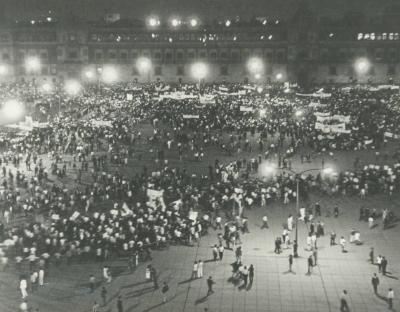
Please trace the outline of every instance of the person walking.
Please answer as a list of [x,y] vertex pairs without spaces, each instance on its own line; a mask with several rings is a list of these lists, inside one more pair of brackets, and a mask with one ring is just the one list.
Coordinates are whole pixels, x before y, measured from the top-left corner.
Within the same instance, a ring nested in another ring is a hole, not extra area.
[[122,295],[118,296],[117,305],[117,311],[120,312],[124,312],[123,305],[122,296],[120,296]]
[[375,272],[371,280],[372,286],[373,284],[374,293],[377,294],[378,292],[379,279],[376,273]]
[[236,258],[236,263],[240,263],[241,261],[242,253],[241,246],[237,247],[237,248],[235,252]]
[[343,291],[340,298],[340,311],[343,312],[347,312],[349,311],[348,300],[348,294],[346,290],[343,290]]
[[308,261],[308,272],[306,272],[310,275],[312,272],[313,263],[313,259],[311,255],[308,257],[307,263]]
[[163,299],[163,303],[167,302],[167,294],[169,290],[169,287],[167,283],[165,282],[163,282],[163,286],[161,292],[162,290]]
[[254,276],[254,268],[253,264],[251,264],[248,271],[249,273],[249,284],[251,285],[253,284]]
[[212,276],[208,276],[210,277],[207,280],[207,284],[208,288],[207,295],[208,296],[213,293],[214,293],[214,292],[212,288],[215,283],[212,278]]
[[387,296],[388,305],[389,309],[392,309],[393,307],[394,292],[392,288],[389,288]]
[[292,272],[293,259],[293,255],[291,253],[288,258],[289,260],[289,272]]
[[197,278],[202,278],[203,276],[203,268],[204,264],[202,260],[199,260],[198,263]]

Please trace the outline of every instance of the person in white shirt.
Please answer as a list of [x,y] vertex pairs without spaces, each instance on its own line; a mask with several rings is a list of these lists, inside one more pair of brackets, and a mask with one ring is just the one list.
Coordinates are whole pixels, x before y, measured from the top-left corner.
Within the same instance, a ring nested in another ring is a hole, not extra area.
[[197,276],[198,278],[202,278],[203,276],[203,261],[201,260],[199,260],[198,265]]
[[346,242],[345,238],[342,236],[340,239],[340,244],[342,248],[342,252],[345,252],[345,248]]
[[44,271],[45,270],[41,269],[39,271],[39,286],[43,287],[44,285]]
[[24,299],[28,296],[27,289],[27,280],[24,278],[23,277],[20,281],[20,289],[22,297],[22,299]]

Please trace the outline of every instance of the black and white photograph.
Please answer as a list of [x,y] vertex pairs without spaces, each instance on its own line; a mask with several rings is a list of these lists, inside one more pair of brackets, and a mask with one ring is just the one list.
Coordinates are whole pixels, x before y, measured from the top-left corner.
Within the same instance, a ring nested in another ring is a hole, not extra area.
[[400,0],[0,0],[0,312],[369,312],[400,311]]

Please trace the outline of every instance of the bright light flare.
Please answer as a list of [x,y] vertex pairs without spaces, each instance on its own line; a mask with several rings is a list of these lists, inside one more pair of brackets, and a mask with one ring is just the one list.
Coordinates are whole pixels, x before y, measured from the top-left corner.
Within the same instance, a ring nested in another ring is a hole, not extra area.
[[259,86],[259,88],[258,86],[256,90],[259,94],[263,92],[263,88]]
[[36,72],[40,70],[41,66],[41,63],[39,58],[37,57],[35,57],[31,56],[33,57],[28,57],[25,61],[25,66],[27,70],[28,71],[32,72]]
[[179,19],[175,18],[173,20],[172,18],[171,25],[174,27],[178,27],[181,23],[181,21]]
[[267,113],[266,110],[267,109],[261,109],[259,113],[261,118],[265,117]]
[[145,73],[149,72],[152,66],[152,63],[150,59],[146,57],[139,57],[136,63],[137,68],[141,73]]
[[0,123],[12,123],[18,121],[24,116],[25,110],[24,104],[14,98],[3,103],[3,104],[0,111],[1,118],[0,116]]
[[105,66],[102,70],[102,79],[105,83],[110,84],[114,83],[118,81],[118,72],[114,66]]
[[78,81],[74,80],[67,80],[65,84],[65,91],[68,95],[73,96],[74,96],[78,95],[82,88],[81,84]]
[[322,173],[328,175],[330,175],[334,173],[334,172],[333,168],[329,167],[322,169]]
[[94,71],[92,70],[86,70],[84,73],[85,78],[89,80],[93,80],[95,77],[96,76]]
[[8,66],[4,64],[0,64],[0,76],[4,76],[8,74]]
[[198,20],[194,18],[193,17],[190,21],[190,23],[191,27],[195,27],[198,26]]
[[276,77],[277,80],[281,80],[283,77],[282,73],[278,73],[277,72]]
[[299,110],[298,109],[295,113],[296,118],[297,117],[299,117],[303,116],[303,111]]
[[361,58],[357,59],[354,65],[355,67],[356,72],[359,74],[366,74],[369,70],[371,66],[371,65],[370,61],[366,58]]
[[204,63],[194,63],[191,68],[191,72],[193,77],[200,80],[205,78],[206,77],[208,72],[208,68],[206,64]]
[[269,176],[273,175],[276,171],[276,166],[275,166],[272,164],[266,164],[261,166],[261,172],[263,176]]
[[253,57],[248,60],[247,67],[250,72],[256,74],[260,74],[260,73],[263,69],[264,65],[263,61],[258,57]]
[[160,25],[160,20],[158,18],[154,17],[150,17],[148,20],[148,25],[152,27],[156,27],[156,26]]

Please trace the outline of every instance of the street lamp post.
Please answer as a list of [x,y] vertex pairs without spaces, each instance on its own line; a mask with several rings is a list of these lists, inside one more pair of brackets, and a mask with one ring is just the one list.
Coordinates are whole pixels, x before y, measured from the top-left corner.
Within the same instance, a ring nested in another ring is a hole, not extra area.
[[[279,170],[287,170],[294,174],[296,179],[296,219],[295,228],[296,226],[295,233],[295,241],[293,245],[294,251],[294,257],[296,258],[298,257],[298,253],[297,249],[298,245],[298,221],[299,217],[300,201],[300,187],[299,185],[301,176],[305,173],[313,171],[318,171],[327,173],[331,173],[333,169],[329,168],[313,168],[301,171],[302,172],[297,172],[293,170],[288,168],[280,167]],[[270,169],[267,171],[271,171],[274,169]]]

